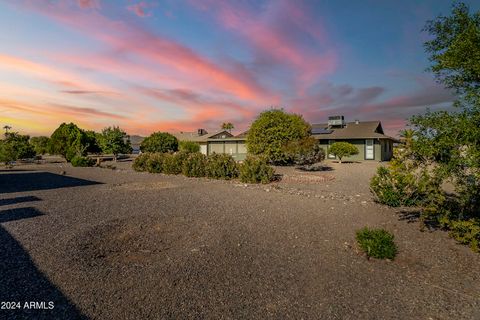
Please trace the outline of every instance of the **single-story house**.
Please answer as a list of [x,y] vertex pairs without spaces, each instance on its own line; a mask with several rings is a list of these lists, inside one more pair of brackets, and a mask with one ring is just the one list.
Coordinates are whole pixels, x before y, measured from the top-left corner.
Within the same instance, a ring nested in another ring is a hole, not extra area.
[[[343,116],[329,117],[329,122],[322,124],[312,124],[312,136],[319,141],[320,145],[324,148],[327,159],[335,159],[335,156],[328,153],[329,145],[338,141],[345,141],[354,144],[359,150],[359,154],[345,159],[355,161],[371,160],[376,161],[387,161],[391,159],[393,154],[393,143],[398,141],[397,140],[384,134],[382,126],[380,121],[363,121],[345,122]],[[192,141],[200,144],[200,150],[203,154],[208,155],[215,153],[223,153],[230,154],[235,160],[240,161],[244,160],[247,154],[246,143],[247,131],[235,136],[226,130],[217,131],[213,133],[209,133],[204,129],[199,129],[195,132],[181,132],[171,133],[180,141]],[[138,136],[132,136],[131,140],[135,142],[134,149],[138,149],[143,138]]]
[[247,153],[245,143],[246,137],[241,135],[237,136],[232,135],[229,131],[223,130],[212,133],[208,133],[205,129],[198,129],[197,132],[185,132],[171,133],[180,141],[192,141],[200,144],[200,150],[203,154],[208,155],[215,153],[223,153],[230,154],[235,160],[240,161],[245,159]]
[[316,124],[312,124],[312,136],[319,141],[320,145],[324,148],[327,159],[335,159],[335,156],[329,153],[329,146],[335,142],[343,141],[351,143],[357,147],[359,151],[358,155],[348,157],[348,160],[355,161],[373,160],[376,161],[389,161],[393,155],[393,145],[397,140],[389,136],[385,135],[380,121],[363,121],[345,122],[344,116],[332,116],[327,123]]

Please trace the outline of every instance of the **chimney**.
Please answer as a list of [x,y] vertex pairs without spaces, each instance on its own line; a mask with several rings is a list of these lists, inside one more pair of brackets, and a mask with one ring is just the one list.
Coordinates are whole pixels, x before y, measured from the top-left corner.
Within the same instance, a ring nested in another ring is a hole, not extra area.
[[355,124],[359,125],[357,124],[359,124],[359,120],[357,119],[355,119]]

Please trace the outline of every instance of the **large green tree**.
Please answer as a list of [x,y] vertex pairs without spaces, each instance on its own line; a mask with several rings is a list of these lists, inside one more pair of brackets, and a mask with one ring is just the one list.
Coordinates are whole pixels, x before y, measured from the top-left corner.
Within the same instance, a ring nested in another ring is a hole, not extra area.
[[75,156],[82,156],[86,155],[89,144],[88,142],[88,138],[84,131],[76,125],[72,123],[67,124],[63,122],[53,133],[50,138],[49,145],[49,153],[54,154],[62,155],[68,162]]
[[9,132],[5,133],[5,139],[0,140],[0,162],[4,162],[7,163],[21,159],[31,158],[35,156],[35,151],[33,146],[29,142],[30,137],[27,135],[21,135],[15,132]]
[[178,147],[179,143],[176,137],[168,133],[164,132],[155,132],[148,137],[143,140],[140,146],[140,150],[143,152],[158,152],[162,153],[178,151]]
[[100,145],[103,153],[113,154],[114,160],[116,162],[118,154],[128,154],[132,152],[132,149],[130,141],[125,131],[124,131],[117,126],[109,127],[103,129],[100,138]]
[[277,164],[287,164],[292,161],[291,157],[285,149],[285,145],[291,142],[300,140],[309,136],[311,129],[310,125],[304,120],[302,116],[296,114],[288,113],[281,109],[273,109],[262,112],[252,124],[248,132],[246,142],[248,153],[255,155],[263,155],[270,161]]

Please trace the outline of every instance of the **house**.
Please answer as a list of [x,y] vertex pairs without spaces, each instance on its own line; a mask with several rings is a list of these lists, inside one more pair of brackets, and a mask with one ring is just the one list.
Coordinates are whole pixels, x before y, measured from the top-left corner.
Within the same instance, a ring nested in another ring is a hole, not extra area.
[[398,141],[397,140],[384,134],[384,132],[380,121],[363,121],[345,122],[344,116],[331,116],[327,123],[316,124],[312,124],[312,136],[319,141],[320,144],[324,149],[328,159],[335,159],[335,156],[328,153],[329,146],[335,142],[343,141],[348,142],[356,146],[360,150],[358,154],[348,158],[348,160],[357,161],[371,160],[376,161],[389,161],[393,155],[393,143]]
[[247,153],[245,143],[246,137],[232,135],[229,131],[221,130],[213,133],[209,133],[204,129],[198,129],[197,132],[185,132],[171,133],[180,141],[192,141],[199,144],[201,153],[208,155],[215,153],[223,153],[230,154],[235,160],[240,161],[245,159]]

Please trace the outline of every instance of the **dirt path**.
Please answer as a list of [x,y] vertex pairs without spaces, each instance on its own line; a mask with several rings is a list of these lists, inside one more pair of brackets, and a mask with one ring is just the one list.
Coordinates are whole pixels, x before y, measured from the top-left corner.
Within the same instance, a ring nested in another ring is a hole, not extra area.
[[[368,180],[378,164],[330,164],[333,170],[313,173],[294,172],[290,167],[277,169],[285,178],[282,182],[265,186],[247,186],[241,183],[137,173],[127,169],[129,163],[116,165],[120,170],[93,168],[60,168],[58,164],[24,167],[35,171],[0,172],[0,213],[1,257],[0,301],[55,301],[54,310],[22,312],[34,318],[71,318],[84,317],[98,319],[216,318],[397,319],[479,319],[480,312],[480,256],[455,243],[443,232],[420,232],[417,222],[401,221],[395,211],[373,203],[368,190]],[[355,249],[354,232],[364,226],[384,227],[395,234],[400,251],[394,262],[368,260]],[[0,309],[0,318],[22,313]],[[67,175],[58,175],[64,169]]]

